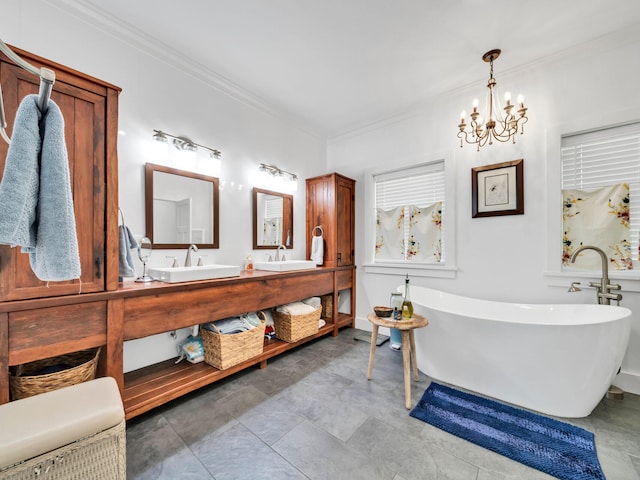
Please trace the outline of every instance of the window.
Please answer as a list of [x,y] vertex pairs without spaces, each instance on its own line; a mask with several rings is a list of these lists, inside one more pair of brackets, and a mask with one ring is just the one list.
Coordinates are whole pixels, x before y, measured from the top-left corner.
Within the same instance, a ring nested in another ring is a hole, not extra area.
[[631,249],[634,269],[638,269],[638,255],[640,220],[640,122],[610,127],[578,134],[563,136],[561,140],[561,189],[593,189],[623,183],[629,184],[629,221]]
[[[431,205],[437,202],[442,202],[442,207],[439,211],[440,217],[444,217],[445,185],[445,176],[444,161],[441,160],[433,163],[377,174],[373,176],[375,202],[373,216],[380,210],[389,211],[398,207],[421,206]],[[393,261],[409,260],[412,256],[411,251],[411,237],[410,216],[405,214],[401,218],[404,223],[401,234],[404,252],[398,252],[398,258]],[[444,232],[440,241],[438,262],[444,262]],[[376,258],[376,263],[382,260]]]

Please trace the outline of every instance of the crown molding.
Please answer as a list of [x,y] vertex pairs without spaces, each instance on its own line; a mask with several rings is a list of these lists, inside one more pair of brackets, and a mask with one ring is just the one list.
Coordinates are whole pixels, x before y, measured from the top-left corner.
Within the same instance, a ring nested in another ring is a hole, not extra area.
[[[621,45],[640,42],[640,25],[634,24],[587,41],[534,60],[526,64],[517,66],[500,72],[500,78],[506,78],[518,75],[539,67],[564,62],[573,58],[591,58],[598,53],[617,49]],[[357,124],[340,132],[330,133],[327,138],[328,144],[337,143],[398,123],[405,121],[422,113],[432,104],[436,98],[454,97],[469,90],[486,80],[486,78],[472,81],[439,94],[422,100],[408,108],[382,117],[378,119]]]
[[172,47],[156,38],[139,31],[132,25],[115,17],[97,6],[77,0],[43,0],[50,6],[69,14],[112,37],[164,63],[180,70],[216,90],[243,104],[282,121],[286,123],[293,128],[319,139],[326,140],[326,132],[294,114],[281,110],[257,95]]

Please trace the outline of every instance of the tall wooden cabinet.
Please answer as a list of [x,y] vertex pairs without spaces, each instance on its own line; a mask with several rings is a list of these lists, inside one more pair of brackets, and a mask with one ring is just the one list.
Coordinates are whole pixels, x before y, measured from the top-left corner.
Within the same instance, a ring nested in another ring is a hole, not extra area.
[[[56,79],[51,98],[61,109],[65,122],[65,137],[68,154],[81,266],[81,280],[48,283],[38,280],[31,270],[28,255],[21,253],[20,249],[0,244],[0,301],[17,300],[113,290],[117,289],[117,155],[116,151],[118,102],[119,88],[16,48],[11,48],[22,58],[36,67],[44,66],[55,71]],[[39,78],[15,65],[5,55],[0,55],[0,77],[8,126],[6,131],[11,137],[14,120],[19,103],[27,94],[38,93]],[[3,172],[8,145],[0,139],[0,176]]]
[[324,236],[324,266],[331,267],[341,267],[355,264],[355,181],[337,173],[333,173],[312,178],[306,180],[307,205],[306,210],[306,227],[307,237],[306,248],[307,258],[310,258],[313,232],[316,226],[321,226]]

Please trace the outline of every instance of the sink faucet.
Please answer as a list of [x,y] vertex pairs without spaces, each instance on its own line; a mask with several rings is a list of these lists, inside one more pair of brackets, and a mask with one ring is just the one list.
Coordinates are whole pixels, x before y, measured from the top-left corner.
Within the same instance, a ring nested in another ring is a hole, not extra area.
[[191,254],[192,250],[193,252],[197,252],[198,251],[198,247],[193,244],[188,247],[188,248],[184,266],[187,267],[191,267],[192,265]]
[[[285,261],[285,256],[284,251],[286,251],[286,247],[283,245],[279,245],[276,252],[275,261]],[[280,257],[280,252],[282,248],[283,252],[282,257]]]
[[[607,256],[603,250],[594,246],[587,245],[580,247],[574,251],[569,262],[574,263],[579,253],[585,250],[594,250],[600,255],[602,262],[602,277],[600,283],[596,282],[590,282],[589,286],[596,288],[597,304],[610,305],[611,300],[615,300],[619,303],[622,298],[622,295],[618,293],[614,294],[610,290],[620,290],[621,286],[618,284],[610,284],[608,276],[608,260]],[[574,287],[577,282],[573,282],[571,291],[580,291]]]

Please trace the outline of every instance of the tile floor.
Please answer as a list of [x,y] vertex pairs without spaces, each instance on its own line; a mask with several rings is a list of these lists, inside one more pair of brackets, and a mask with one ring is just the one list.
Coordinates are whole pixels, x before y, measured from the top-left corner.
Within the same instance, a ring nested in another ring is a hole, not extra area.
[[[338,337],[324,337],[270,361],[267,369],[252,368],[151,411],[127,422],[127,466],[129,479],[213,479],[217,480],[238,479],[397,480],[428,479],[485,480],[541,480],[554,478],[446,433],[409,416],[405,408],[401,352],[391,351],[388,342],[377,348],[372,381],[366,379],[369,343],[353,340],[359,330],[343,329]],[[608,480],[640,480],[640,396],[626,394],[623,401],[603,400],[590,417],[569,421],[595,433],[598,456]],[[412,400],[414,405],[429,384],[429,377],[423,376],[412,388]]]

